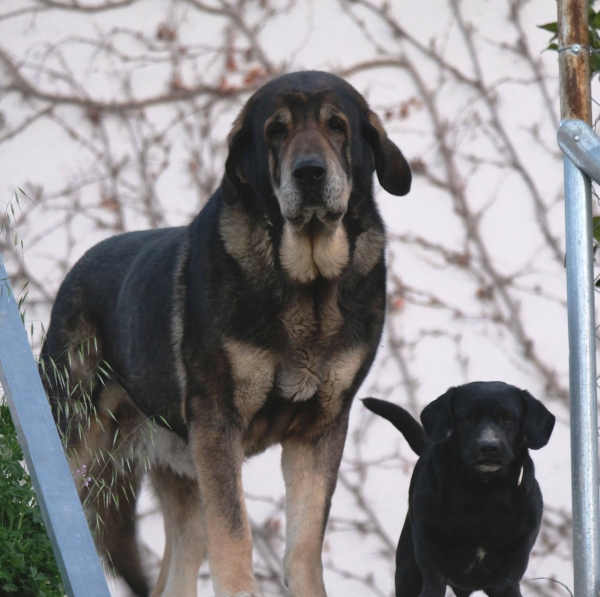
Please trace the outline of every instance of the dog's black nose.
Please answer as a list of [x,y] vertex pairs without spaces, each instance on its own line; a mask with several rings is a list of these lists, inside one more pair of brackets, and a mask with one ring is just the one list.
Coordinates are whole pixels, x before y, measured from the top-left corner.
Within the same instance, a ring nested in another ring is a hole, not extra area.
[[312,157],[308,158],[301,158],[296,161],[293,168],[293,176],[300,184],[308,186],[318,184],[322,182],[326,171],[325,163],[318,157]]
[[486,441],[480,443],[478,447],[481,456],[485,458],[493,458],[498,456],[500,452],[500,446],[498,441]]

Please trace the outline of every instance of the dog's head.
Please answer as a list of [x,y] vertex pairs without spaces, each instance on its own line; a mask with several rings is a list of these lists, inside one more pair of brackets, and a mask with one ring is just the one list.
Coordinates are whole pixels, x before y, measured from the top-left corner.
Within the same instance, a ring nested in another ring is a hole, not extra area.
[[321,235],[333,239],[324,251],[334,251],[346,242],[336,234],[353,201],[358,203],[371,194],[374,169],[384,189],[395,195],[403,195],[409,192],[411,181],[410,168],[399,149],[389,140],[378,117],[369,108],[363,97],[348,83],[336,76],[321,72],[307,71],[280,76],[266,84],[251,97],[235,122],[229,137],[229,152],[222,192],[225,203],[231,205],[245,198],[269,215],[270,221],[280,221],[285,229],[284,236],[310,236],[312,244]]
[[515,457],[527,449],[539,449],[546,445],[554,427],[555,417],[537,400],[526,391],[501,382],[476,382],[450,389],[443,395],[428,405],[420,415],[426,433],[434,443],[448,442],[449,446],[460,455],[462,462],[485,478],[502,473]]

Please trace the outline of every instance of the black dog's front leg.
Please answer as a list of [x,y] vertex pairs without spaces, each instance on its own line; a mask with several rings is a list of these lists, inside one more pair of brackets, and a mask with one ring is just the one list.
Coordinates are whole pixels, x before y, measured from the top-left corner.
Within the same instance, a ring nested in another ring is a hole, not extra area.
[[448,583],[448,579],[441,571],[438,558],[438,551],[439,547],[434,544],[431,537],[422,532],[420,533],[412,533],[412,538],[414,545],[414,557],[422,577],[422,587],[419,597],[445,597],[446,588]]
[[530,553],[536,535],[533,535],[533,540],[528,541],[518,549],[508,555],[500,568],[498,577],[499,579],[491,588],[484,590],[489,597],[521,597],[520,582],[527,568]]
[[485,589],[485,593],[490,597],[521,597],[520,586],[519,582],[512,579],[504,579],[489,589]]
[[422,590],[423,586],[423,578],[420,570],[416,562],[412,534],[412,528],[408,514],[401,534],[396,554],[396,566],[395,579],[396,597],[418,597]]
[[444,597],[446,592],[447,582],[443,577],[436,575],[431,575],[423,578],[423,587],[419,597]]

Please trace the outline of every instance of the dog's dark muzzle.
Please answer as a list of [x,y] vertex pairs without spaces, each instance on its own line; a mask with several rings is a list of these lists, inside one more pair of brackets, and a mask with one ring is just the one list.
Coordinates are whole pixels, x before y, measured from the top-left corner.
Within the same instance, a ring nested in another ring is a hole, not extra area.
[[296,159],[293,166],[292,171],[293,178],[302,198],[303,207],[308,208],[317,208],[323,206],[323,193],[327,175],[327,168],[324,160],[319,155],[311,155],[307,156],[301,156]]
[[326,166],[324,161],[320,157],[312,156],[307,158],[303,157],[297,159],[293,167],[293,175],[299,188],[308,190],[322,187],[325,179],[326,171]]
[[512,460],[513,456],[512,452],[506,443],[500,433],[496,433],[493,429],[487,428],[482,431],[478,438],[473,440],[467,450],[467,461],[473,468],[482,473],[495,473],[501,470]]

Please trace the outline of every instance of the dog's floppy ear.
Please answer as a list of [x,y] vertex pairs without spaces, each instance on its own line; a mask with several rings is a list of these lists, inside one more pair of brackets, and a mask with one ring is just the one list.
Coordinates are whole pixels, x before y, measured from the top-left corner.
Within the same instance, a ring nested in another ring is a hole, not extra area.
[[525,402],[525,416],[523,426],[523,436],[525,443],[528,448],[536,450],[545,446],[549,440],[555,424],[555,418],[540,401],[534,398],[530,393],[525,390],[520,390]]
[[400,150],[389,138],[379,118],[374,112],[366,108],[366,121],[364,125],[364,134],[373,151],[375,160],[375,167],[380,184],[388,193],[399,196],[405,195],[410,191],[412,177],[410,167]]
[[454,430],[454,420],[451,409],[451,399],[456,388],[452,387],[444,394],[425,407],[420,416],[425,432],[429,438],[434,443],[440,443],[446,441],[452,434]]
[[229,152],[225,165],[225,173],[221,187],[222,196],[226,204],[231,205],[237,202],[240,198],[240,193],[242,185],[248,183],[249,157],[249,153],[251,149],[252,135],[248,116],[250,109],[247,103],[234,122],[232,129],[228,137]]

